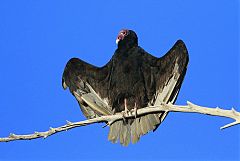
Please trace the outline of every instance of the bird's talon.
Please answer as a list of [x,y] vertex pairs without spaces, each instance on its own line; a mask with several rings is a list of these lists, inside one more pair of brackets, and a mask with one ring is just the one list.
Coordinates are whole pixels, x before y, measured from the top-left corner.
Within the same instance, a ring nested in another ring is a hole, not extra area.
[[126,124],[127,120],[126,117],[130,116],[128,115],[132,113],[128,113],[130,112],[127,107],[127,100],[125,97],[124,102],[124,111],[122,111],[123,120]]
[[164,102],[159,103],[163,106],[164,106],[168,105]]
[[121,113],[122,115],[123,121],[125,124],[127,120],[126,119],[126,113],[127,112],[123,111]]

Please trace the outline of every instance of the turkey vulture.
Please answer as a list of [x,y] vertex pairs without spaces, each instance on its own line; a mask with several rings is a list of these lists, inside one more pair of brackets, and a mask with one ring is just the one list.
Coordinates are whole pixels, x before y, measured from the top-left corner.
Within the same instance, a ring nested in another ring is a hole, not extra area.
[[[64,89],[69,88],[71,92],[78,102],[85,117],[89,119],[106,115],[110,115],[127,110],[139,109],[144,107],[158,105],[162,103],[174,103],[177,97],[187,69],[188,59],[188,53],[185,45],[182,40],[178,40],[170,50],[165,55],[160,58],[156,58],[147,52],[138,45],[138,38],[135,32],[127,29],[123,29],[119,33],[116,40],[117,48],[110,61],[102,67],[97,67],[87,63],[82,60],[77,58],[73,58],[69,60],[63,72],[62,83]],[[135,143],[139,140],[141,136],[156,129],[168,114],[167,112],[161,112],[156,114],[149,114],[130,119],[127,119],[114,122],[110,127],[108,138],[111,142],[115,143],[119,141],[122,145],[127,146],[130,142]]]

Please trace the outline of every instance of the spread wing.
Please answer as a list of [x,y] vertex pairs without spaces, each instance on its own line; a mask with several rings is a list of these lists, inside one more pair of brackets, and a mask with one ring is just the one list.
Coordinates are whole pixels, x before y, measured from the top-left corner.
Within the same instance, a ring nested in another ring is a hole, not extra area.
[[110,79],[111,62],[100,68],[87,63],[77,58],[73,58],[68,61],[68,62],[64,70],[64,72],[62,78],[62,85],[65,90],[68,86],[70,91],[73,95],[74,95],[78,102],[83,113],[88,119],[104,115],[108,115],[112,114],[111,108],[108,104],[107,100],[103,99],[108,97],[107,96],[107,92],[108,84],[107,84],[109,77]]
[[[145,84],[149,100],[149,105],[159,105],[162,103],[175,103],[178,94],[182,84],[187,68],[189,58],[188,54],[187,49],[183,41],[178,40],[170,50],[161,58],[157,58],[145,52],[144,57],[146,63],[144,71]],[[163,121],[167,114],[167,111],[159,115],[160,119],[160,123],[159,124]]]

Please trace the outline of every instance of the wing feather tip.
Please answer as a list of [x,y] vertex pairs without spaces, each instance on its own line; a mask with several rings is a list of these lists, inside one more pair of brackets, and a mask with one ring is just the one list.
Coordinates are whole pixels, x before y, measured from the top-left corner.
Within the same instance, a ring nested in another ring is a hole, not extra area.
[[68,87],[65,82],[66,81],[62,80],[62,86],[65,91]]

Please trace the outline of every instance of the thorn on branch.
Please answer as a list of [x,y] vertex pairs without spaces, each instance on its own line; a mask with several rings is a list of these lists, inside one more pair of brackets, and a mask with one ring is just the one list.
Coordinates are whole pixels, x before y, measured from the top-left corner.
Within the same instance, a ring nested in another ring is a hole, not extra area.
[[17,136],[13,133],[10,133],[9,137],[11,138],[15,138]]
[[66,119],[67,125],[72,125],[73,123],[67,120]]
[[55,129],[51,127],[50,126],[49,131],[54,132],[55,130]]
[[195,105],[189,101],[187,101],[187,105],[188,105],[190,109]]
[[35,131],[34,134],[39,135],[39,132]]
[[237,112],[232,106],[231,112],[232,110],[232,113],[236,115],[237,113]]

